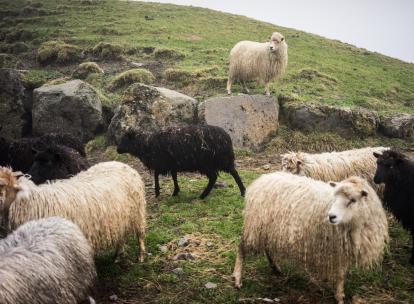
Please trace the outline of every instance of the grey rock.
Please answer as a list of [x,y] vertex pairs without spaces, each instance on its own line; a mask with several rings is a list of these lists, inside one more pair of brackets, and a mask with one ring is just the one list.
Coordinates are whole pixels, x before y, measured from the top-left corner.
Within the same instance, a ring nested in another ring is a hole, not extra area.
[[188,246],[189,242],[188,238],[186,237],[182,237],[178,242],[178,246],[180,247],[184,247]]
[[261,167],[265,170],[270,170],[271,166],[270,164],[266,164]]
[[200,122],[204,122],[213,125],[221,127],[228,132],[235,147],[257,148],[268,141],[277,131],[278,125],[279,106],[276,99],[270,96],[256,95],[238,95],[240,96],[222,97],[216,97],[208,99],[199,105],[198,110],[198,117]]
[[189,253],[179,253],[173,257],[173,260],[194,260],[195,258],[195,256],[193,254]]
[[10,139],[20,138],[31,133],[31,117],[30,113],[31,109],[31,92],[24,87],[20,72],[13,69],[0,69],[0,136]]
[[291,103],[287,102],[287,103],[282,104],[282,111],[283,118],[290,127],[308,132],[312,131],[331,132],[337,133],[342,136],[349,138],[354,136],[365,137],[375,134],[379,123],[379,118],[377,113],[363,108],[351,109],[346,107],[342,108],[318,104],[309,104]]
[[217,284],[210,282],[209,282],[205,284],[205,288],[209,289],[213,289],[217,288]]
[[115,294],[114,294],[110,296],[109,299],[114,302],[118,300],[118,296]]
[[412,138],[414,135],[414,115],[408,114],[398,114],[393,116],[392,116],[381,119],[379,128],[380,132],[389,137],[402,138]]
[[169,251],[168,250],[167,246],[163,245],[158,247],[160,248],[159,249],[161,253],[165,253]]
[[58,133],[63,130],[67,133],[79,138],[84,142],[93,138],[102,128],[104,123],[103,119],[101,102],[94,88],[87,83],[80,80],[73,80],[59,85],[46,85],[34,90],[33,99],[32,119],[33,123],[33,131],[34,135],[40,135],[48,133]]
[[177,275],[182,275],[184,272],[182,268],[179,267],[174,269],[173,268],[172,272]]
[[207,242],[206,243],[206,247],[212,247],[214,245],[213,242],[209,241]]
[[123,101],[117,108],[108,129],[108,137],[114,143],[119,143],[122,136],[128,129],[133,128],[150,132],[172,126],[183,126],[195,122],[196,100],[184,94],[164,88],[150,86],[139,83],[135,83],[128,87],[124,94]]

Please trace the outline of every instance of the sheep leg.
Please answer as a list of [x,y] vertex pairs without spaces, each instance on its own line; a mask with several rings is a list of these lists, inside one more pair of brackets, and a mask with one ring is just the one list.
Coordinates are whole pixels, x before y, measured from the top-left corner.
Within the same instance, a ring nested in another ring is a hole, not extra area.
[[271,257],[270,253],[266,250],[266,256],[270,265],[273,274],[277,275],[281,273],[281,269],[278,264],[275,263]]
[[155,194],[157,198],[160,194],[159,178],[159,173],[156,171],[154,171],[155,188]]
[[139,246],[138,250],[139,254],[138,259],[140,263],[144,262],[145,254],[145,240],[144,242],[145,237],[145,233],[142,231],[137,233],[138,246]]
[[204,199],[210,192],[215,184],[215,183],[217,179],[217,174],[213,173],[214,174],[209,174],[207,175],[209,179],[209,180],[208,184],[203,192],[200,197],[202,199]]
[[244,196],[245,194],[245,190],[246,190],[244,186],[238,173],[235,168],[233,168],[229,171],[232,176],[236,182],[240,190],[241,196]]
[[245,92],[245,93],[249,94],[250,92],[248,87],[247,86],[245,81],[242,81],[242,85]]
[[227,94],[230,95],[232,94],[232,87],[233,81],[229,76],[227,84]]
[[116,249],[114,257],[114,263],[119,263],[121,259],[124,254],[124,244],[118,244],[116,247]]
[[176,196],[179,192],[180,190],[177,179],[177,172],[175,171],[171,171],[171,174],[173,179],[174,185],[174,189],[173,196]]
[[266,96],[270,96],[270,87],[269,89],[270,85],[271,84],[267,83],[265,85],[265,90]]
[[242,269],[242,265],[244,257],[243,246],[242,241],[239,246],[237,255],[236,259],[233,274],[234,279],[235,277],[235,287],[239,289],[242,285],[241,281]]
[[344,287],[345,275],[346,271],[344,270],[339,270],[339,275],[336,288],[335,299],[336,299],[338,304],[344,304],[345,295],[344,292]]

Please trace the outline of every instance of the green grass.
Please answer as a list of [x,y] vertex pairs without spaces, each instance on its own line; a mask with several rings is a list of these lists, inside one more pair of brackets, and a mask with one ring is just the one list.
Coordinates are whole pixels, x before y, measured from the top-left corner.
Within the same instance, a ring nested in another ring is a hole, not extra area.
[[[192,82],[186,90],[181,84],[158,79],[164,85],[198,95],[207,96],[225,93],[225,79],[227,72],[229,50],[238,41],[246,39],[258,41],[263,41],[273,31],[280,31],[286,36],[289,47],[289,64],[286,75],[280,83],[273,86],[275,93],[294,93],[304,102],[310,101],[342,106],[360,106],[376,110],[383,114],[399,112],[414,113],[414,65],[333,40],[326,39],[319,36],[258,21],[243,17],[202,8],[180,6],[164,4],[116,1],[97,1],[90,4],[80,1],[59,1],[45,0],[39,12],[34,11],[30,14],[4,18],[1,31],[15,40],[22,36],[29,48],[27,53],[16,54],[20,58],[25,59],[27,54],[38,47],[39,43],[58,39],[87,51],[87,54],[93,54],[93,47],[103,42],[116,46],[116,56],[123,51],[123,56],[138,62],[150,62],[161,60],[165,68],[172,67],[184,71],[192,72],[217,66],[217,79],[207,81],[207,85],[200,80],[195,81],[201,85],[195,87]],[[9,11],[9,15],[19,14],[27,4],[24,0],[8,1],[0,0],[0,10]],[[100,58],[112,57],[113,49],[109,47],[102,53],[102,47],[96,55]],[[255,87],[253,93],[263,93],[263,87]],[[32,68],[36,68],[36,63],[31,62]],[[89,17],[93,11],[93,18]]]

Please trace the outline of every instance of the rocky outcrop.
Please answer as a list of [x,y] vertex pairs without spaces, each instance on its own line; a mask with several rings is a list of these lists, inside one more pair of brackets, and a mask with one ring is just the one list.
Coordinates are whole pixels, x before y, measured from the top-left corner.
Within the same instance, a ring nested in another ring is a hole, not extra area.
[[134,128],[150,132],[166,127],[173,126],[180,126],[195,122],[196,100],[188,96],[175,91],[164,88],[151,86],[139,83],[134,83],[124,93],[122,104],[115,109],[115,114],[108,129],[108,138],[114,143],[118,143],[123,134],[130,128]]
[[414,135],[414,115],[408,114],[398,114],[388,117],[382,118],[380,122],[379,131],[383,134],[389,137],[404,138],[412,138]]
[[199,121],[212,125],[221,127],[229,133],[235,147],[257,148],[261,145],[269,140],[271,136],[275,134],[278,128],[278,121],[279,107],[276,98],[260,95],[241,95],[229,97],[217,97],[209,99],[199,105],[198,112]]
[[31,118],[30,114],[31,106],[31,91],[27,90],[23,85],[20,72],[12,69],[0,69],[0,136],[10,139],[18,138],[30,134],[31,124]]
[[93,138],[103,127],[102,107],[101,102],[94,88],[90,85],[80,80],[75,80],[56,85],[46,85],[34,90],[32,115],[33,135],[40,135],[48,133],[60,133],[63,131],[81,139],[84,143]]
[[349,138],[354,136],[361,137],[371,136],[375,134],[379,123],[379,118],[376,112],[362,108],[352,109],[346,107],[342,108],[318,104],[304,104],[292,102],[287,102],[282,105],[282,111],[283,118],[287,125],[295,129],[298,129],[307,132],[312,131],[333,132]]

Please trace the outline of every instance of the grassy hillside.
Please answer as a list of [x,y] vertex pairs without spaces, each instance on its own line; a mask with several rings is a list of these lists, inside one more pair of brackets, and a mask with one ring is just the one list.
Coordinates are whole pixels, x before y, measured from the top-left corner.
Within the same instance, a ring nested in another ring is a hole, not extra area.
[[[395,112],[403,112],[414,113],[414,65],[361,49],[336,41],[295,30],[281,27],[239,16],[214,11],[207,9],[163,4],[117,1],[41,1],[42,7],[24,0],[9,1],[1,0],[0,5],[4,17],[1,23],[1,32],[11,39],[0,44],[0,52],[18,53],[12,55],[18,58],[24,68],[40,68],[34,60],[37,48],[43,41],[54,40],[62,40],[86,50],[101,42],[106,42],[122,45],[125,58],[146,64],[148,68],[158,75],[157,82],[197,96],[224,94],[228,55],[230,49],[237,41],[246,39],[258,41],[264,41],[272,31],[280,31],[286,36],[289,47],[289,64],[286,76],[280,84],[274,86],[275,93],[293,95],[300,100],[311,102],[320,102],[337,105],[360,106],[376,110],[384,114]],[[12,36],[25,31],[33,34],[24,41],[25,46],[17,45]],[[169,67],[174,69],[169,80],[180,79],[178,83],[166,80],[163,71]],[[176,51],[173,55],[166,53],[152,53],[153,48],[158,48]],[[57,67],[64,74],[69,74],[69,68]],[[12,59],[2,59],[9,65],[15,64]],[[116,72],[117,68],[111,67],[109,74]],[[255,92],[262,92],[263,88],[258,88]],[[49,71],[57,68],[46,67]]]
[[[275,95],[288,95],[305,102],[318,102],[343,106],[360,106],[379,111],[383,115],[398,112],[414,113],[414,65],[314,35],[257,21],[243,17],[200,8],[162,4],[116,1],[70,0],[0,0],[0,66],[29,70],[25,76],[28,86],[37,87],[48,81],[59,81],[69,78],[81,62],[96,61],[106,74],[90,74],[84,79],[99,89],[104,104],[112,106],[119,102],[124,90],[123,81],[138,79],[175,89],[193,96],[200,100],[207,96],[224,95],[229,51],[237,41],[245,39],[263,41],[274,31],[280,31],[286,36],[289,47],[289,65],[285,78],[273,87]],[[111,251],[96,260],[99,277],[96,295],[98,303],[265,303],[258,298],[278,298],[282,304],[293,303],[334,303],[330,290],[314,284],[305,274],[291,265],[284,265],[281,276],[272,276],[265,257],[250,258],[245,262],[244,285],[240,291],[234,289],[231,275],[242,226],[243,201],[232,178],[224,173],[218,178],[221,185],[204,200],[199,200],[198,196],[207,183],[207,179],[196,174],[179,174],[180,196],[172,198],[172,182],[168,177],[161,181],[161,197],[154,199],[151,176],[139,161],[130,156],[117,154],[114,146],[108,146],[104,136],[99,136],[87,145],[87,154],[91,163],[108,160],[116,160],[126,162],[138,170],[146,180],[148,207],[148,232],[146,242],[148,255],[142,264],[136,262],[136,240],[131,236],[124,257],[119,264],[113,264]],[[368,303],[414,303],[414,268],[408,264],[411,242],[409,235],[396,221],[391,221],[389,249],[381,268],[365,272],[353,270],[346,283],[347,302],[352,296],[361,297]],[[361,139],[345,139],[336,134],[316,133],[304,134],[281,126],[277,136],[268,146],[267,151],[255,154],[242,150],[237,151],[238,167],[246,186],[261,174],[280,169],[279,153],[296,148],[312,152],[360,147],[370,145],[410,145],[412,141],[392,140],[380,137]],[[189,261],[175,261],[173,256],[185,250],[192,252],[196,259]],[[176,242],[186,234],[190,240],[189,248],[179,248]],[[135,70],[121,76],[117,74],[138,66],[153,72],[154,78],[145,71]],[[207,282],[217,283],[216,289],[204,288]],[[263,87],[258,87],[252,92],[263,93]]]

